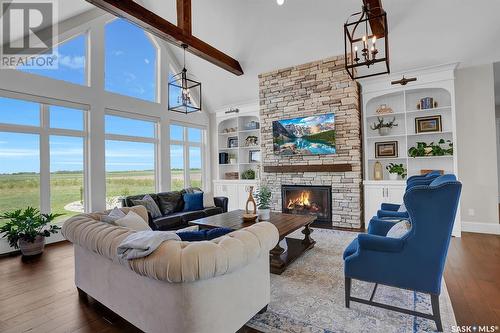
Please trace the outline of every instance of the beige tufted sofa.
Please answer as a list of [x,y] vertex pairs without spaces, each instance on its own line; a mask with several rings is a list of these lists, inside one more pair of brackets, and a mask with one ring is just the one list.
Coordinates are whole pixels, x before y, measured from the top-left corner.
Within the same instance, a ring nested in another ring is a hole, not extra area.
[[[253,316],[270,302],[270,291],[269,252],[278,242],[278,231],[272,224],[261,222],[210,241],[195,242],[167,241],[148,257],[122,262],[116,256],[118,246],[133,230],[104,223],[99,221],[101,213],[77,215],[66,221],[62,230],[63,235],[74,244],[75,256],[75,282],[77,287],[145,332],[228,333],[237,331]],[[121,208],[126,213],[131,209],[147,219],[147,213],[144,207]]]

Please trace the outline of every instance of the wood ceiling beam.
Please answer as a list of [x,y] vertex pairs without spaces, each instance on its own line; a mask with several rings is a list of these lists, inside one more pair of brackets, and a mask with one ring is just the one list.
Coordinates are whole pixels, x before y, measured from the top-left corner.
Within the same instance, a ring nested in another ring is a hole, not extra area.
[[[380,18],[378,19],[371,19],[370,22],[370,26],[372,31],[377,37],[378,38],[384,37],[385,33],[385,29],[383,20]],[[381,0],[363,0],[364,5],[371,9],[372,16],[373,15],[378,15],[382,14],[382,5]]]
[[179,27],[173,24],[131,0],[85,0],[88,2],[116,16],[121,17],[140,27],[158,37],[168,42],[180,47],[184,44],[188,45],[187,51],[203,59],[236,75],[242,75],[243,71],[238,61],[207,43],[197,38],[191,34],[191,6],[190,1],[177,0],[177,4],[182,3],[182,8],[176,11],[182,14],[182,22]]
[[177,0],[177,26],[185,32],[183,33],[190,35],[192,34],[191,11],[191,0]]

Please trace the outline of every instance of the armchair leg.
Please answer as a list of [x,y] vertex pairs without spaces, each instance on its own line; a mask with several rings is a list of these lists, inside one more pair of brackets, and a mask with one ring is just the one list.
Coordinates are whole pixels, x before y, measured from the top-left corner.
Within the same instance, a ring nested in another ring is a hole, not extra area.
[[345,302],[346,308],[349,308],[350,306],[350,302],[351,286],[351,282],[352,282],[351,278],[347,278],[346,276],[345,281]]
[[439,295],[435,294],[431,294],[431,298],[432,310],[435,323],[436,323],[437,329],[440,332],[444,331],[443,330],[440,313],[439,302]]

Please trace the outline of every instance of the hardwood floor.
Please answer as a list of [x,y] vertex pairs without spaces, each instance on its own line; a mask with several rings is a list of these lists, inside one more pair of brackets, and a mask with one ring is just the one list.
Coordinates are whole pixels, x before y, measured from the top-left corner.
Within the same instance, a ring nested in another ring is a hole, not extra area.
[[[15,332],[92,332],[139,332],[141,331],[92,300],[87,301],[79,297],[74,285],[73,254],[71,243],[64,242],[48,246],[42,256],[22,262],[20,255],[0,258],[0,332],[6,333]],[[500,236],[465,233],[461,239],[454,238],[451,243],[446,267],[445,278],[456,316],[459,325],[500,325]],[[242,328],[239,333],[254,333],[252,329]]]

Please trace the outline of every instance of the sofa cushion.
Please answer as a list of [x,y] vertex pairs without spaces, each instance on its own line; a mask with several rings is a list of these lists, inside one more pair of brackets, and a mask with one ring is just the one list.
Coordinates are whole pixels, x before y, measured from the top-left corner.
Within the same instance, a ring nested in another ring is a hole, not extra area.
[[223,209],[220,207],[209,207],[211,208],[206,208],[202,211],[204,212],[206,216],[210,216],[219,214],[223,213]]
[[204,209],[203,204],[203,194],[202,192],[200,193],[187,193],[183,195],[184,205],[184,209],[182,210],[186,212],[203,210]]
[[179,191],[172,191],[170,192],[165,192],[157,194],[159,205],[163,215],[166,215],[182,211],[184,204],[182,197],[182,193]]
[[134,205],[141,205],[145,207],[150,214],[151,214],[152,218],[156,218],[162,216],[162,214],[156,202],[150,194],[146,195],[140,200],[135,199],[131,199]]
[[175,213],[173,214],[153,219],[153,223],[157,226],[159,230],[171,230],[176,228],[174,227],[180,227],[185,222],[183,222],[180,214],[183,214],[181,213]]
[[200,219],[205,217],[205,213],[202,210],[198,211],[184,212],[178,214],[181,214],[182,221],[186,223],[193,220]]
[[203,195],[203,204],[204,208],[208,208],[215,207],[215,203],[213,193],[211,192],[204,192]]

